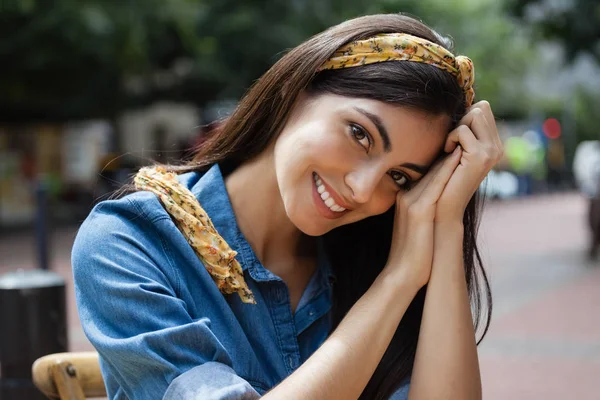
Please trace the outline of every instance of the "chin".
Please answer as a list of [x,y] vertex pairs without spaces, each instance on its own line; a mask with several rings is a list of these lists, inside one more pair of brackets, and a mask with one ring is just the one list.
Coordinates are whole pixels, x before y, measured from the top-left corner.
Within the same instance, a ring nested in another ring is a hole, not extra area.
[[300,213],[304,215],[302,217],[289,213],[288,212],[288,217],[295,227],[303,233],[309,236],[317,237],[325,234],[335,227],[329,224],[318,223],[324,221],[315,221],[315,219],[307,218],[305,213]]
[[318,237],[328,233],[331,229],[332,228],[324,229],[322,227],[318,227],[314,225],[313,226],[309,226],[308,229],[303,229],[299,226],[297,226],[300,231],[309,236]]

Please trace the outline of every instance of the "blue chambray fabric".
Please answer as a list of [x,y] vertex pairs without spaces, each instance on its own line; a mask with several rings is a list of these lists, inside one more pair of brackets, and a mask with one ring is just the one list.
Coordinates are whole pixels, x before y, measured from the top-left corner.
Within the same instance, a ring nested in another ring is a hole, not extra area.
[[[193,172],[178,176],[179,182],[190,189],[211,218],[218,232],[237,253],[245,278],[257,301],[257,305],[243,304],[237,295],[223,295],[155,195],[148,192],[137,192],[116,200],[103,201],[96,206],[80,227],[72,250],[72,261],[78,310],[85,333],[98,352],[109,399],[256,399],[291,374],[320,346],[329,334],[333,274],[321,255],[317,269],[305,290],[296,311],[292,314],[287,285],[261,264],[238,227],[219,166],[215,165],[204,174]],[[406,399],[407,383],[391,399]]]

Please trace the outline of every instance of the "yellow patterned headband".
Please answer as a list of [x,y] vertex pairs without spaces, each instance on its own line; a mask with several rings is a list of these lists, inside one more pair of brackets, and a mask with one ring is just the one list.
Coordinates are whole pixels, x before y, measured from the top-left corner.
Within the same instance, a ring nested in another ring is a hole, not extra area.
[[456,56],[441,46],[422,38],[406,34],[392,33],[377,35],[368,39],[352,42],[339,48],[330,59],[321,66],[317,71],[346,68],[387,61],[407,61],[420,62],[433,65],[454,75],[463,89],[465,94],[467,108],[472,104],[474,96],[474,69],[472,61],[467,56]]

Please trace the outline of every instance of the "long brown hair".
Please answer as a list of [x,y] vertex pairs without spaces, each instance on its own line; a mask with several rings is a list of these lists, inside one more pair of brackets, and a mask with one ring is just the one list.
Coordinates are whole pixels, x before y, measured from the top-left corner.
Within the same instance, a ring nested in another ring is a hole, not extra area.
[[[389,62],[333,71],[316,72],[319,66],[344,44],[383,33],[408,33],[439,44],[451,50],[448,41],[417,20],[398,14],[365,16],[347,21],[314,36],[285,55],[250,88],[230,117],[204,142],[191,162],[181,166],[170,166],[172,172],[204,171],[217,162],[227,171],[257,156],[278,136],[286,122],[297,96],[302,92],[313,93],[332,93],[345,96],[368,98],[425,111],[435,115],[444,114],[450,116],[454,126],[466,111],[464,95],[452,75],[433,66],[414,62]],[[385,264],[391,243],[394,209],[386,213],[335,229],[324,236],[326,251],[338,279],[334,285],[333,328],[337,326],[348,311],[370,286]],[[416,296],[408,309],[379,365],[362,394],[360,399],[387,399],[412,372],[426,290],[426,286]],[[491,318],[491,290],[476,243],[480,199],[476,194],[470,201],[464,216],[465,233],[463,246],[467,285],[473,309],[476,328],[484,321],[483,337],[487,331]],[[487,314],[482,311],[482,299],[487,301]]]

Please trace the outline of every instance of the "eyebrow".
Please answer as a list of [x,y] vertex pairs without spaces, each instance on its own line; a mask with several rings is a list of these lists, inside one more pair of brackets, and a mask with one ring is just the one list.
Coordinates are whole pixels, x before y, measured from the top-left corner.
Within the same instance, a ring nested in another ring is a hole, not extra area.
[[[391,143],[389,135],[380,117],[370,112],[359,107],[354,107],[354,109],[365,116],[370,119],[373,124],[375,125],[382,140],[384,144],[384,152],[391,152]],[[401,167],[408,168],[422,175],[425,175],[429,169],[429,167],[412,163],[404,163],[399,166]]]
[[429,169],[429,167],[421,165],[410,163],[404,163],[399,166],[404,167],[410,169],[422,175],[425,175]]
[[354,107],[354,109],[365,116],[370,119],[370,120],[375,126],[383,142],[384,146],[384,152],[391,152],[391,143],[388,132],[383,123],[380,117],[363,109],[359,107]]

